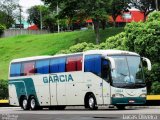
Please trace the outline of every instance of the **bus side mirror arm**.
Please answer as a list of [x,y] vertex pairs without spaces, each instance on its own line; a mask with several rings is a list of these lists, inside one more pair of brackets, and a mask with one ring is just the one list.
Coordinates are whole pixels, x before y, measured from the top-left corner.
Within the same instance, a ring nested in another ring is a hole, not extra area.
[[109,60],[111,64],[111,70],[114,70],[115,68],[115,62],[113,58],[111,57],[105,57],[105,59]]
[[147,66],[149,71],[151,70],[151,62],[148,58],[142,57],[143,61],[146,61],[147,62]]

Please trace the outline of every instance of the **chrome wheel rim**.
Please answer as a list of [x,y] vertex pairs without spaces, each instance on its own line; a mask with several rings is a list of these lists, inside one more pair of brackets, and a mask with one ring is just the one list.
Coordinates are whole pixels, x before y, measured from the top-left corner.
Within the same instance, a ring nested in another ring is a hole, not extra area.
[[35,107],[35,100],[33,99],[31,99],[31,108],[34,109]]
[[25,98],[23,101],[23,108],[26,109],[27,107],[27,100]]
[[92,108],[93,108],[94,104],[94,100],[91,96],[91,98],[89,98],[89,107]]

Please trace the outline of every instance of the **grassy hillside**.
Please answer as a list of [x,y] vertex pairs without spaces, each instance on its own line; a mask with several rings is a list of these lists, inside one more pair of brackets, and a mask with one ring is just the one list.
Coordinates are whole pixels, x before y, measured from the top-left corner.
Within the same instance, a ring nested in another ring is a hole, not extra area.
[[[9,62],[13,59],[18,58],[34,56],[45,55],[52,55],[56,53],[61,50],[69,48],[69,47],[78,43],[84,42],[88,42],[95,43],[95,35],[93,31],[89,30],[87,31],[82,31],[68,32],[56,34],[36,35],[25,35],[7,38],[1,38],[0,41],[0,79],[7,79]],[[102,30],[100,32],[100,36],[101,42],[104,42],[106,38],[114,35],[124,30],[121,28],[108,28],[110,29]]]

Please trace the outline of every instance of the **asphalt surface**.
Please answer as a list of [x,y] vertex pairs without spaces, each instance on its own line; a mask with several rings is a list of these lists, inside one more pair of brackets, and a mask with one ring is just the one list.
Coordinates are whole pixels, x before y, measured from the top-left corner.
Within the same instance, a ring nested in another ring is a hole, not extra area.
[[50,110],[46,109],[34,111],[23,111],[21,108],[17,107],[0,107],[0,120],[160,120],[160,107],[129,107],[125,110],[118,110],[114,108],[109,108],[103,107],[93,111],[91,110],[86,110],[82,107],[67,107],[67,109],[65,110]]

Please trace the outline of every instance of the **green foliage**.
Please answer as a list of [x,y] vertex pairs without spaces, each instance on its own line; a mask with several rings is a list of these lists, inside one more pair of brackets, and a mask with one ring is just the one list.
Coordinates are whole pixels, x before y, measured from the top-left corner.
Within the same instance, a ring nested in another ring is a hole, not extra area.
[[145,76],[147,87],[148,94],[151,94],[153,90],[151,87],[152,83],[157,82],[155,81],[159,81],[160,83],[160,63],[152,63],[152,70],[150,71],[149,72],[146,68],[144,72],[145,72]]
[[160,92],[160,82],[157,81],[153,82],[153,83],[151,87],[151,91],[153,91],[150,93],[155,95],[158,94],[159,96]]
[[128,48],[126,46],[126,40],[125,33],[123,32],[120,33],[114,36],[107,38],[105,42],[103,42],[99,45],[95,45],[92,43],[85,43],[87,42],[77,44],[77,45],[72,46],[68,49],[67,50],[63,50],[57,53],[71,53],[82,52],[87,50],[102,49],[115,49],[124,50],[128,50]]
[[0,99],[8,99],[8,81],[6,80],[0,80]]
[[75,17],[77,17],[79,19],[83,20],[87,18],[92,18],[94,26],[94,28],[96,36],[96,42],[98,45],[100,41],[99,36],[99,34],[100,22],[105,19],[107,18],[107,13],[108,15],[109,8],[112,2],[112,0],[79,0],[46,0],[41,0],[43,1],[47,4],[49,4],[52,9],[57,6],[57,2],[61,8],[61,11],[59,13],[59,18],[61,18],[66,19],[66,18],[71,20]]
[[146,75],[146,80],[148,88],[148,92],[150,93],[153,92],[153,89],[151,89],[151,86],[153,82],[158,81],[160,80],[160,75],[158,71],[158,70],[160,67],[160,30],[160,22],[159,15],[160,17],[160,12],[154,12],[150,14],[147,21],[143,23],[143,22],[136,23],[134,22],[127,24],[125,28],[126,38],[127,39],[126,44],[129,49],[129,51],[134,51],[138,53],[142,56],[144,56],[150,59],[152,63],[152,71],[150,72],[145,71]]
[[3,11],[0,10],[0,24],[5,25],[7,28],[11,27],[14,22],[14,21],[13,17],[9,15]]
[[[158,21],[156,20],[160,21],[160,12],[151,12],[153,13],[149,14],[147,21],[147,22],[151,22],[155,20]],[[160,2],[160,1],[159,0],[159,2]]]
[[6,28],[10,28],[15,22],[14,20],[18,18],[17,17],[20,15],[18,14],[17,14],[15,10],[17,9],[18,5],[18,4],[17,0],[1,0],[0,3],[0,24],[2,24],[6,26]]
[[4,30],[5,30],[5,26],[4,26],[0,24],[0,37],[2,35]]
[[[152,62],[158,62],[160,59],[159,55],[160,53],[160,23],[160,19],[158,19],[151,21],[152,18],[149,18],[153,16],[152,15],[148,17],[149,21],[147,21],[144,23],[140,22],[138,23],[133,22],[127,25],[125,28],[127,40],[127,46],[128,46],[130,51],[135,51],[139,53],[143,56],[145,56],[152,60]],[[155,57],[156,56],[158,57]]]
[[128,50],[127,46],[126,45],[126,39],[125,32],[122,32],[114,36],[107,38],[106,42],[102,43],[99,45],[99,49],[115,49],[124,50]]
[[53,32],[56,26],[56,17],[55,19],[56,13],[52,12],[48,7],[39,5],[35,5],[37,6],[34,6],[28,9],[29,17],[28,16],[28,21],[29,23],[33,23],[37,25],[39,29],[41,26],[41,21],[40,21],[42,17],[42,26],[43,24],[42,28],[45,29],[47,29],[51,31],[52,32]]
[[131,24],[127,24],[125,28],[126,38],[127,36],[127,42],[126,43],[129,48],[130,51],[134,51],[136,47],[135,44],[136,38],[141,32],[143,34],[142,30],[143,28],[143,23],[139,22],[140,23],[132,22]]
[[28,9],[27,11],[29,15],[28,20],[28,21],[30,24],[32,23],[36,24],[40,29],[40,15],[42,15],[42,18],[46,13],[48,16],[49,13],[48,8],[44,6],[37,5],[35,6],[34,6]]
[[82,42],[84,43],[80,43],[76,45],[70,47],[69,49],[60,51],[59,53],[66,53],[64,54],[71,53],[82,52],[88,50],[95,49],[96,45],[92,44],[94,43],[90,43]]

